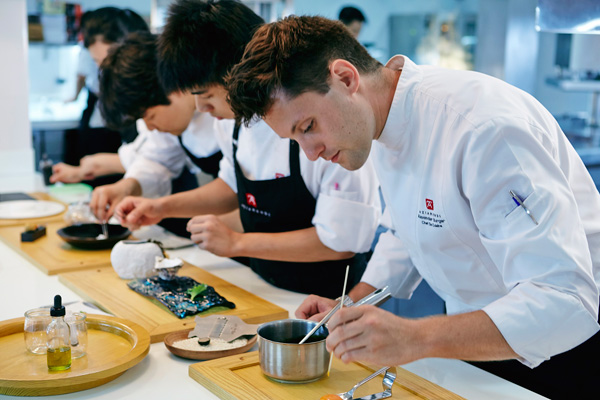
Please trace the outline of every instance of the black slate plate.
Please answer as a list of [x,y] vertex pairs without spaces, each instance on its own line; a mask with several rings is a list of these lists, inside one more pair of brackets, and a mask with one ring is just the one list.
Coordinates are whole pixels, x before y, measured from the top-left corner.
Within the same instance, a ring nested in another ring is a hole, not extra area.
[[57,233],[60,237],[68,243],[78,248],[95,250],[112,248],[117,242],[128,237],[131,233],[128,229],[119,225],[108,225],[108,239],[96,239],[102,232],[101,224],[93,223],[86,224],[74,225],[65,227],[58,230]]

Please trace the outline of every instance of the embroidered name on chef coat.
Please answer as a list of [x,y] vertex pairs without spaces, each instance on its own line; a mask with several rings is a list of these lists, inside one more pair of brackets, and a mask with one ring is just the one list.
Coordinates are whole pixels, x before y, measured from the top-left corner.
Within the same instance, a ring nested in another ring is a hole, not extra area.
[[425,210],[419,210],[418,214],[418,218],[420,219],[422,224],[436,228],[441,228],[444,226],[445,220],[441,215],[431,211]]

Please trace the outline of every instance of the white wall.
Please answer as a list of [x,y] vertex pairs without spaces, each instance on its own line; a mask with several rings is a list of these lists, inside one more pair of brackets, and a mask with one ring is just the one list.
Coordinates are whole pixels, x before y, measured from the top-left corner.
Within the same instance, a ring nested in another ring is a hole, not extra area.
[[26,0],[1,0],[0,5],[0,45],[3,60],[0,65],[0,175],[10,175],[25,174],[34,171],[34,157],[31,138],[31,131],[28,116],[28,106],[27,23]]
[[412,1],[388,0],[331,0],[327,1],[317,0],[293,0],[294,13],[298,15],[320,15],[332,19],[337,19],[340,10],[345,6],[353,6],[360,9],[367,19],[367,24],[363,26],[358,40],[362,43],[374,43],[374,47],[383,53],[383,59],[378,60],[384,62],[392,55],[389,54],[390,34],[389,17],[392,15],[459,12],[466,13],[477,13],[478,0],[416,0]]

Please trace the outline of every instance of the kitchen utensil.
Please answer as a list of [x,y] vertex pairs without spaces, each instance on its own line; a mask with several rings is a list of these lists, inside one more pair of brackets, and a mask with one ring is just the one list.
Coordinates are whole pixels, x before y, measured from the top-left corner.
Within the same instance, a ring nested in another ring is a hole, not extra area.
[[[346,287],[349,269],[349,265],[348,264],[345,273],[345,279],[344,281],[342,294],[340,298],[339,309],[341,310],[343,307],[345,297]],[[330,359],[328,368],[327,373],[329,377],[329,372],[331,368],[331,364],[333,360],[333,351],[330,358]],[[308,337],[304,337],[300,343],[301,344],[303,344],[307,338]]]
[[260,368],[264,375],[276,381],[284,383],[305,383],[317,380],[327,373],[329,362],[331,355],[326,349],[325,340],[329,332],[326,327],[322,326],[310,337],[309,341],[303,344],[298,344],[299,340],[318,323],[313,321],[294,319],[287,319],[263,324],[257,330],[259,340],[259,352]]
[[[366,304],[378,306],[382,304],[386,301],[391,297],[391,293],[388,286],[383,287],[385,288],[378,289],[366,296],[356,303],[354,303],[348,296],[344,296],[344,304],[348,307],[354,307]],[[341,302],[330,310],[322,320],[309,332],[306,335],[298,344],[303,344],[313,333],[323,325],[327,323],[328,321],[338,309],[340,309],[342,303]]]
[[119,241],[128,237],[131,233],[128,229],[118,225],[107,225],[108,234],[106,239],[100,239],[97,237],[101,234],[102,230],[101,224],[94,223],[90,223],[86,224],[68,226],[58,230],[57,233],[60,237],[68,243],[76,247],[84,249],[92,249],[96,250],[101,249],[107,249],[111,248]]
[[[348,391],[343,393],[339,393],[338,396],[343,400],[373,400],[384,399],[392,396],[392,386],[395,380],[396,376],[396,367],[384,367],[365,378],[360,381],[356,384]],[[378,376],[385,371],[385,373],[382,384],[385,391],[367,396],[362,397],[358,399],[354,399],[353,396],[356,389],[372,379]]]
[[104,240],[108,239],[109,236],[108,231],[108,225],[106,221],[105,221],[101,223],[102,233],[97,236],[96,239],[99,240]]

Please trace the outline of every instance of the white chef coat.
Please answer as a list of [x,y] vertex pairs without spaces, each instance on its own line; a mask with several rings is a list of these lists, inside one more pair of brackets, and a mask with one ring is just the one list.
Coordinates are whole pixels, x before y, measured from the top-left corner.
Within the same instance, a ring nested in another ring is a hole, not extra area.
[[[550,113],[528,94],[492,77],[473,72],[446,70],[431,66],[417,66],[406,57],[396,56],[387,65],[394,70],[403,67],[385,127],[373,146],[373,159],[386,205],[390,211],[395,237],[381,236],[363,280],[377,287],[395,281],[398,295],[405,297],[415,286],[415,269],[446,302],[448,314],[484,309],[524,364],[533,368],[551,356],[574,348],[597,332],[600,267],[600,196],[586,168]],[[516,191],[539,224],[535,224],[523,208],[515,205],[509,190]],[[406,249],[388,256],[397,258],[386,265],[386,250],[395,246]]]
[[[362,253],[370,249],[378,223],[380,214],[380,205],[377,179],[370,161],[358,171],[348,171],[339,166],[321,159],[312,163],[300,149],[300,167],[301,175],[309,191],[316,198],[316,208],[312,223],[315,227],[320,240],[324,245],[336,251],[347,251]],[[262,119],[249,127],[241,126],[238,141],[237,160],[246,178],[252,180],[270,180],[279,177],[290,176],[289,151],[290,144],[289,139],[281,139]],[[237,186],[233,158],[232,137],[234,126],[233,120],[223,120],[218,123],[217,137],[223,156],[220,166],[219,176],[237,193]]]
[[[140,184],[143,196],[153,198],[169,195],[171,191],[171,180],[177,178],[181,173],[186,164],[193,173],[200,171],[189,159],[180,144],[177,137],[171,134],[148,129],[143,120],[139,119],[137,123],[138,136],[135,141],[119,148],[119,157],[126,170],[125,178],[135,178]],[[208,114],[196,112],[187,128],[182,134],[182,140],[187,149],[198,158],[211,156],[220,150],[215,135],[215,119]]]

